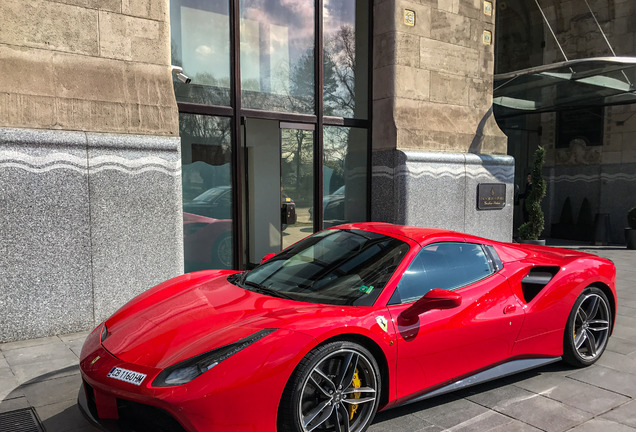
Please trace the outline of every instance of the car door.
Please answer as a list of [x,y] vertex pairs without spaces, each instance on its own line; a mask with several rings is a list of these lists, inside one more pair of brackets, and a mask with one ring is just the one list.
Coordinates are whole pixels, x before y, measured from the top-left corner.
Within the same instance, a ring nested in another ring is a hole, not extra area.
[[[402,399],[439,387],[500,362],[508,358],[523,321],[524,313],[521,305],[513,295],[507,280],[497,273],[501,266],[493,256],[493,251],[479,244],[458,242],[440,242],[424,247],[413,260],[397,286],[388,308],[396,330],[398,353],[396,376],[397,398]],[[448,309],[435,309],[422,313],[415,322],[403,320],[400,314],[410,306],[434,287],[453,291],[461,296],[461,305]]]

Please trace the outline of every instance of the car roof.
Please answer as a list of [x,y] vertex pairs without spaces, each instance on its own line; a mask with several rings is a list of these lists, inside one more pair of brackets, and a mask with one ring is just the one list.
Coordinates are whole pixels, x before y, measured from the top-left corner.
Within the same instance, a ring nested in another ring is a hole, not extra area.
[[454,231],[435,228],[429,228],[399,225],[381,222],[362,222],[343,225],[333,228],[357,229],[374,232],[394,237],[405,237],[423,245],[438,240],[450,241],[454,240],[461,241],[466,241],[468,237],[475,241],[482,242],[484,239],[479,238]]

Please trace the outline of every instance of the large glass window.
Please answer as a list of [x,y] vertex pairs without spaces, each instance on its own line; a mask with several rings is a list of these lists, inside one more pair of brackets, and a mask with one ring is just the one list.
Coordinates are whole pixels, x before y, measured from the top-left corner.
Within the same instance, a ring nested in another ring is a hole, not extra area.
[[182,83],[174,74],[173,79],[177,101],[230,106],[230,37],[229,0],[171,0],[170,20],[171,28],[171,43],[172,65],[182,66],[184,72],[192,81],[188,84]]
[[180,128],[182,156],[182,179],[184,234],[184,255],[186,272],[209,268],[232,268],[232,220],[231,151],[231,122],[229,118],[184,114],[180,114]]
[[323,71],[324,115],[364,119],[368,118],[368,100],[369,6],[367,0],[331,0],[325,2],[323,12],[323,31],[324,59]]
[[324,149],[323,172],[323,227],[329,227],[344,223],[366,221],[367,197],[367,160],[368,150],[366,129],[329,126],[325,126],[323,135]]
[[292,1],[280,0],[245,0],[240,2],[241,68],[242,104],[246,108],[264,110],[311,114],[315,113],[314,98],[315,75],[314,70],[315,9],[313,0],[296,0]]

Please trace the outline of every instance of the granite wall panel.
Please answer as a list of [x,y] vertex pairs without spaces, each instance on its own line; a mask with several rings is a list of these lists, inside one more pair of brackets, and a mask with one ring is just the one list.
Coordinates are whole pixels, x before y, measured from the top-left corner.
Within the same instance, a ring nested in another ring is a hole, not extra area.
[[[411,225],[432,227],[455,230],[502,241],[512,241],[512,223],[514,184],[514,160],[510,156],[443,153],[390,150],[374,152],[373,156],[372,209],[372,220]],[[506,185],[506,204],[503,209],[491,210],[478,210],[477,205],[477,188],[480,183],[502,183]]]
[[181,176],[178,138],[166,138],[104,134],[87,134],[90,178],[92,259],[95,320],[99,322],[111,314],[132,297],[169,278],[183,272],[183,257],[181,203]]
[[163,280],[183,272],[183,258],[179,140],[175,138],[0,128],[0,333],[0,342],[39,337],[90,329],[135,295]]
[[2,248],[0,261],[0,342],[69,332],[89,328],[93,323],[90,257],[90,237],[86,143],[84,134],[75,132],[49,132],[0,129],[0,244]]

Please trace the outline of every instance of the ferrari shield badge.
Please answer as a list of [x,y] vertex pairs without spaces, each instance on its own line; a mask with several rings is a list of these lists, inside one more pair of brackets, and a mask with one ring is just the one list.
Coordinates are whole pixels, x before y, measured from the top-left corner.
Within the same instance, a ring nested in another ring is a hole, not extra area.
[[388,332],[388,323],[385,317],[383,316],[379,316],[375,318],[377,323],[383,331]]

